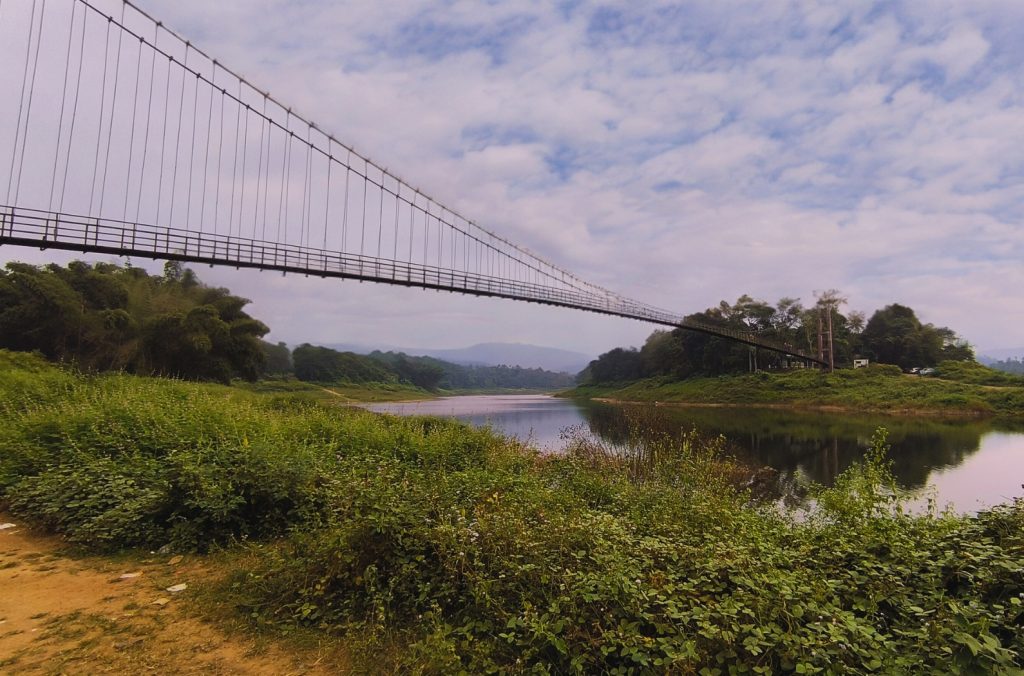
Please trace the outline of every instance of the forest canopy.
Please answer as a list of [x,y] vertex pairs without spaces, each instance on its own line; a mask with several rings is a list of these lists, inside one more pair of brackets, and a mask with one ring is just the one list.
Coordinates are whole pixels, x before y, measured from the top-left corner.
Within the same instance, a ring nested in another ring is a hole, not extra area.
[[105,263],[90,264],[76,261],[64,266],[53,264],[42,266],[13,262],[0,269],[0,348],[38,352],[51,360],[73,364],[84,371],[114,371],[229,383],[234,377],[252,381],[264,376],[291,377],[321,383],[403,383],[429,390],[504,389],[558,389],[572,386],[572,375],[514,366],[460,365],[431,358],[377,351],[368,356],[305,344],[291,351],[284,342],[272,343],[262,340],[270,328],[244,311],[249,302],[225,289],[204,285],[192,270],[172,261],[165,264],[162,275],[151,275],[141,268]]
[[[365,356],[304,344],[291,351],[285,344],[262,341],[269,328],[243,310],[250,302],[225,289],[204,285],[192,270],[172,261],[165,264],[163,275],[152,275],[140,268],[104,263],[75,262],[38,266],[13,262],[0,269],[0,348],[39,352],[51,360],[72,363],[86,371],[122,370],[130,373],[227,382],[236,377],[252,381],[267,374],[323,383],[403,383],[429,390],[559,389],[573,385],[567,374],[513,366],[460,365],[432,358],[380,351]],[[973,349],[951,329],[921,322],[912,308],[894,303],[866,317],[864,313],[842,311],[846,301],[837,290],[817,294],[814,305],[805,307],[798,298],[783,298],[772,304],[747,295],[686,317],[701,323],[744,331],[806,353],[816,354],[819,329],[830,318],[836,366],[848,366],[859,357],[904,368],[933,366],[944,361],[974,361]],[[651,377],[684,378],[790,367],[793,359],[715,336],[678,328],[653,331],[641,349],[615,348],[593,361],[575,380],[583,384],[624,382]],[[1006,370],[1015,370],[1020,362],[1001,365]]]
[[403,383],[430,390],[558,389],[571,386],[574,380],[570,374],[547,371],[542,369],[507,366],[462,365],[433,358],[412,356],[403,353],[374,351],[369,356],[337,351],[329,348],[303,344],[292,352],[294,374],[299,380],[327,383]]
[[[831,322],[835,366],[851,366],[854,358],[866,358],[872,361],[896,365],[904,369],[933,366],[944,361],[974,361],[973,349],[951,329],[921,322],[911,308],[898,304],[892,304],[874,312],[869,320],[861,311],[842,312],[847,300],[835,289],[817,295],[815,305],[806,308],[799,299],[786,297],[773,304],[744,295],[731,304],[723,300],[718,306],[686,317],[701,323],[753,333],[760,337],[808,354],[817,354],[819,328]],[[623,382],[658,376],[674,379],[740,373],[755,369],[777,369],[794,365],[795,360],[767,350],[758,350],[729,339],[678,328],[671,331],[657,330],[650,335],[641,349],[615,348],[590,363],[577,379],[582,385]]]
[[184,379],[228,382],[233,378],[258,379],[267,358],[260,340],[270,329],[243,310],[250,301],[231,294],[227,289],[207,286],[189,269],[174,261],[165,264],[163,275],[150,275],[144,269],[107,263],[90,264],[76,261],[64,267],[54,264],[39,266],[13,262],[0,271],[0,348],[24,351],[38,351],[51,360],[72,363],[86,371],[121,370],[135,374],[171,376]]

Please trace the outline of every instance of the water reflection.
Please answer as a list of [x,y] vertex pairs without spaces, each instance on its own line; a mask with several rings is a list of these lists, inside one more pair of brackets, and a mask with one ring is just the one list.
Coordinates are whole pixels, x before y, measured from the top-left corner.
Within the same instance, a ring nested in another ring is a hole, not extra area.
[[505,433],[527,439],[542,449],[557,452],[562,446],[560,434],[565,428],[580,424],[592,434],[610,444],[621,445],[631,436],[648,429],[655,433],[680,433],[695,428],[706,434],[725,436],[732,454],[754,465],[767,465],[780,471],[779,483],[791,486],[806,478],[826,486],[863,455],[877,426],[888,428],[895,475],[901,487],[916,490],[932,485],[939,505],[952,504],[957,510],[968,511],[1024,494],[1024,422],[1012,423],[971,420],[908,419],[879,416],[857,416],[758,408],[715,408],[652,406],[621,406],[592,402],[578,402],[541,396],[477,396],[445,398],[431,401],[371,405],[373,410],[403,414],[447,415],[478,425],[488,424]]
[[477,426],[490,426],[502,433],[522,439],[543,450],[556,452],[562,448],[561,430],[583,423],[583,415],[579,406],[571,400],[559,399],[544,395],[483,395],[449,397],[420,401],[379,403],[366,405],[370,410],[401,415],[436,415],[456,418]]
[[[681,408],[659,407],[657,417],[644,416],[646,421],[656,420],[666,431],[687,430],[695,427],[705,433],[725,436],[733,453],[739,458],[754,464],[768,465],[784,472],[798,472],[816,482],[831,486],[835,477],[863,455],[875,430],[881,425],[888,429],[896,478],[904,488],[915,489],[923,487],[932,471],[961,464],[965,458],[979,450],[982,435],[991,429],[990,423],[982,421],[939,421],[924,419],[904,419],[876,416],[848,416],[769,409],[743,408]],[[589,404],[580,404],[580,411],[592,431],[611,443],[623,443],[630,433],[631,407]]]

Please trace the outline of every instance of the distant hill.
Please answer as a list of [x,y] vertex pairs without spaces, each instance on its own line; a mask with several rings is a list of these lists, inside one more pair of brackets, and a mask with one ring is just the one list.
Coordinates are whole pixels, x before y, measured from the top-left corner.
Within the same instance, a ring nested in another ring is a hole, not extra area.
[[984,364],[989,365],[997,361],[1012,359],[1024,359],[1024,347],[1019,347],[1015,348],[1006,348],[978,350],[977,360]]
[[576,374],[588,365],[592,358],[586,354],[554,348],[515,343],[483,343],[464,348],[454,349],[434,349],[408,348],[389,346],[365,346],[349,344],[327,344],[331,349],[367,354],[375,350],[401,352],[414,356],[428,356],[463,365],[479,365],[496,366],[500,365],[517,366],[525,368],[539,368],[550,371]]
[[349,351],[338,351],[326,347],[302,344],[291,353],[292,374],[300,380],[309,382],[358,384],[377,383],[406,383],[428,390],[475,391],[522,390],[545,391],[561,390],[574,385],[574,376],[568,373],[508,365],[463,365],[428,356],[411,356],[403,353],[375,351],[366,356]]
[[545,370],[575,374],[587,366],[592,358],[586,354],[554,348],[514,343],[484,343],[461,349],[436,350],[428,351],[429,355],[457,363],[518,366],[526,368],[541,368]]

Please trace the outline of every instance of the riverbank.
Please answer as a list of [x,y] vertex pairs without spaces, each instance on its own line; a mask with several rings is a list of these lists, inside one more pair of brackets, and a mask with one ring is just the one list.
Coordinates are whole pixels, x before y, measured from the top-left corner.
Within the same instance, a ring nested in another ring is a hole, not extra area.
[[291,379],[263,380],[253,383],[238,381],[232,386],[244,391],[259,394],[281,395],[310,400],[330,401],[340,403],[392,402],[425,400],[436,398],[438,394],[414,386],[397,383],[363,383],[359,384],[341,383],[312,383]]
[[[207,614],[212,622],[242,622],[256,635],[286,637],[300,631],[342,642],[355,672],[698,672],[735,664],[759,673],[1009,672],[1024,665],[1021,559],[1024,554],[1024,503],[1019,502],[970,516],[912,515],[900,510],[880,435],[866,461],[843,473],[833,488],[814,490],[814,503],[799,520],[755,500],[744,486],[751,473],[722,454],[721,441],[694,435],[666,437],[616,455],[579,437],[560,455],[542,455],[488,431],[437,418],[384,416],[288,394],[255,393],[229,387],[121,375],[82,376],[55,368],[29,355],[0,354],[0,499],[15,519],[91,551],[132,561],[148,552],[185,557],[198,568],[215,559],[227,567],[224,579],[211,581]],[[168,574],[166,590],[185,578]]]
[[493,388],[450,390],[427,390],[403,383],[312,383],[291,379],[269,379],[251,383],[239,381],[233,385],[244,391],[263,394],[294,395],[314,400],[333,401],[340,403],[369,403],[418,401],[457,396],[498,395],[533,395],[537,394],[554,395],[555,391],[538,389]]
[[653,403],[662,405],[726,407],[730,406],[759,407],[863,413],[868,412],[907,416],[959,417],[1001,417],[1014,418],[1024,416],[1024,386],[993,385],[905,375],[894,367],[875,366],[866,369],[842,370],[829,374],[815,370],[694,378],[681,381],[657,378],[626,383],[598,386],[582,386],[559,394],[565,397],[625,403]]

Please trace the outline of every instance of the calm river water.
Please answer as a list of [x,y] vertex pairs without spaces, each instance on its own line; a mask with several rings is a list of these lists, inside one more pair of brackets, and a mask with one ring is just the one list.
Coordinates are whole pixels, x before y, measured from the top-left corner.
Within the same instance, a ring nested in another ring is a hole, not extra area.
[[804,477],[829,486],[840,472],[863,454],[873,432],[879,425],[888,428],[896,478],[906,488],[921,491],[920,507],[933,494],[940,506],[951,505],[958,511],[967,512],[1024,495],[1024,421],[1017,424],[986,421],[944,421],[873,416],[857,416],[747,408],[636,407],[574,401],[539,395],[454,396],[418,402],[372,404],[370,410],[406,415],[437,415],[453,417],[477,425],[489,425],[504,433],[529,441],[535,446],[555,453],[563,446],[562,431],[575,426],[613,445],[622,443],[630,433],[631,421],[642,415],[645,424],[675,430],[697,429],[709,434],[725,436],[734,456],[780,470],[780,481],[787,484]]

